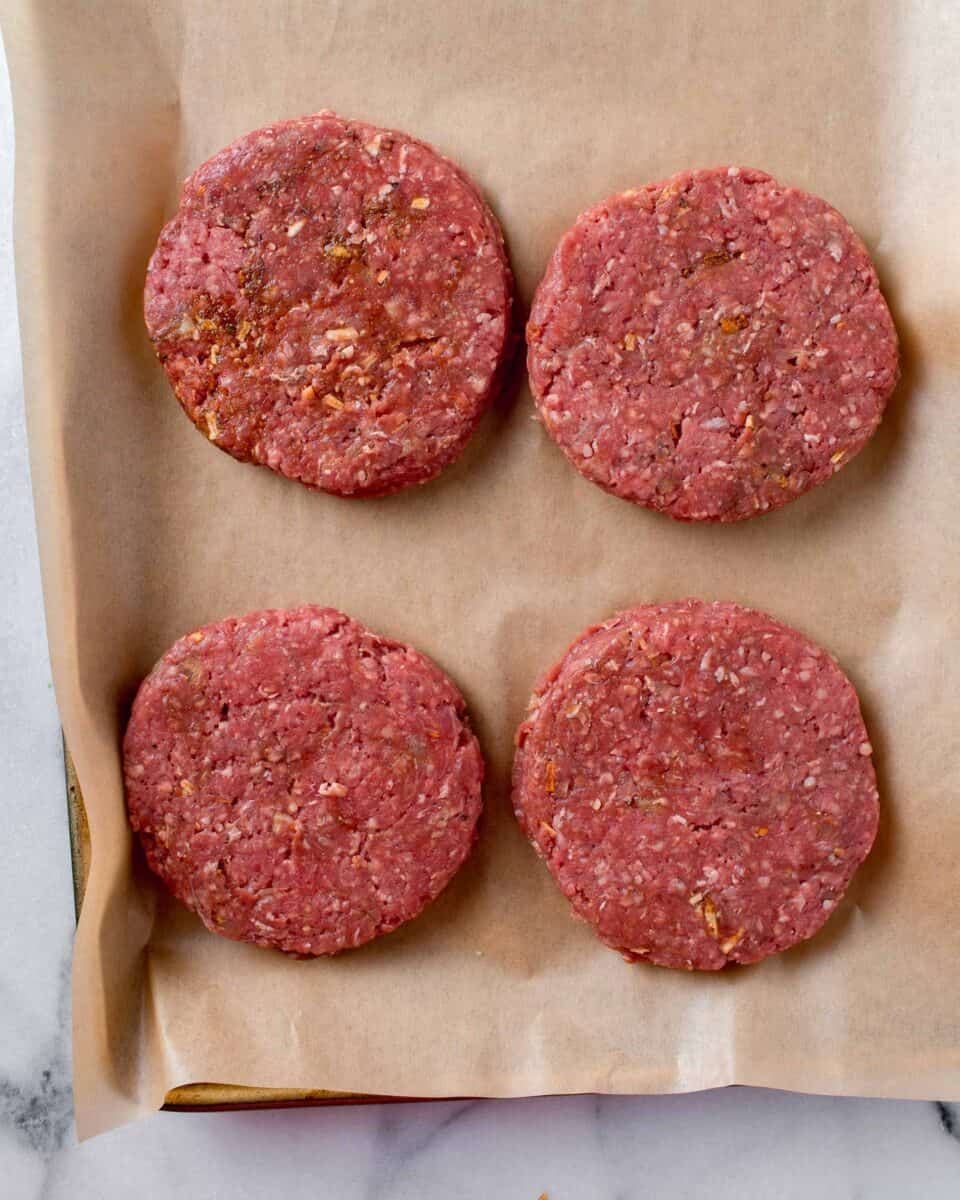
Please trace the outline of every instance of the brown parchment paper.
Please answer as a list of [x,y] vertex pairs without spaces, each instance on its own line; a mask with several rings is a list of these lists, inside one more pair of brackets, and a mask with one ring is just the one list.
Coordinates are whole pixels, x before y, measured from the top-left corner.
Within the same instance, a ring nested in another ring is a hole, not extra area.
[[[425,1096],[686,1090],[737,1082],[834,1093],[960,1098],[960,922],[955,915],[960,828],[957,488],[960,376],[960,104],[955,80],[960,11],[937,3],[496,3],[486,0],[381,3],[7,2],[3,29],[13,75],[17,132],[17,256],[32,455],[52,655],[59,704],[89,811],[93,866],[76,942],[73,1003],[76,1104],[81,1134],[92,1134],[156,1107],[169,1087],[195,1080]],[[484,187],[504,225],[525,302],[559,236],[581,208],[607,193],[695,165],[745,162],[824,195],[848,216],[872,249],[903,338],[904,380],[873,444],[830,484],[778,513],[734,527],[686,527],[608,496],[578,477],[532,419],[528,392],[520,385],[492,411],[460,463],[426,488],[384,500],[347,502],[315,494],[218,453],[181,416],[147,342],[139,309],[145,262],[186,172],[233,137],[266,121],[326,107],[415,132],[457,158]],[[577,922],[510,817],[506,788],[513,733],[537,676],[584,626],[632,602],[689,596],[732,599],[767,609],[832,649],[858,686],[877,755],[884,812],[879,842],[840,909],[815,941],[756,967],[706,977],[626,965]],[[135,685],[176,635],[228,613],[307,600],[335,605],[432,655],[465,689],[491,770],[482,840],[469,865],[423,917],[380,943],[329,961],[299,962],[216,938],[159,892],[134,856],[122,803],[117,743]]]

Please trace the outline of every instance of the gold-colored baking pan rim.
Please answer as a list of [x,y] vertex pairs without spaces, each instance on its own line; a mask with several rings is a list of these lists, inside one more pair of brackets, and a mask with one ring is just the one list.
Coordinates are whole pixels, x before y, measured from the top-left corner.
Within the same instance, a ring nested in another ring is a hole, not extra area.
[[[352,1105],[409,1102],[417,1098],[340,1092],[323,1089],[288,1089],[248,1087],[198,1081],[175,1088],[166,1093],[163,1109],[168,1111],[191,1112],[315,1106]],[[90,834],[82,794],[69,750],[64,746],[64,754],[73,886],[76,915],[79,919],[90,863]]]

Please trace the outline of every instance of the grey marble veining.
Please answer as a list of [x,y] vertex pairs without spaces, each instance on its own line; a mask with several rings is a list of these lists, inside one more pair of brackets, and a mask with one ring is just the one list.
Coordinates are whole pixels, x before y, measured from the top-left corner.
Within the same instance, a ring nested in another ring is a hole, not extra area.
[[[26,1040],[25,1045],[31,1051],[22,1070],[0,1074],[0,1130],[11,1132],[20,1145],[43,1159],[48,1159],[63,1147],[71,1129],[73,1117],[69,1057],[69,948],[64,945],[58,982],[59,1001],[52,1029],[44,1036]],[[0,964],[0,982],[7,965]]]
[[954,1140],[960,1145],[960,1105],[955,1103],[949,1104],[938,1100],[934,1105],[940,1120],[941,1128],[946,1135]]
[[162,1114],[78,1146],[72,1126],[69,1059],[69,955],[73,922],[59,732],[47,661],[26,454],[11,255],[12,122],[5,68],[0,76],[0,400],[4,437],[0,442],[0,731],[0,846],[3,850],[0,895],[0,1200],[167,1200],[171,1197],[328,1197],[337,1200],[538,1200],[638,1200],[642,1197],[849,1199],[856,1197],[938,1200],[960,1196],[960,1111],[953,1105],[819,1098],[741,1089],[673,1097],[579,1097],[203,1115]]

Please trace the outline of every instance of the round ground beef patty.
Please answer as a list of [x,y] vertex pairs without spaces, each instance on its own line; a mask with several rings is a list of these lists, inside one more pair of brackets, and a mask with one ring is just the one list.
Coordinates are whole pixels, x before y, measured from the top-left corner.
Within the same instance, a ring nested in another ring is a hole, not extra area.
[[712,970],[731,962],[749,964],[812,936],[828,918],[873,843],[878,821],[878,800],[870,746],[853,687],[830,656],[797,632],[758,612],[736,606],[688,601],[628,610],[583,634],[541,683],[518,735],[513,798],[517,817],[577,913],[626,958],[669,967]]
[[528,327],[529,374],[542,421],[572,463],[592,482],[627,499],[685,520],[736,521],[776,508],[829,478],[859,452],[876,428],[898,376],[897,334],[864,245],[840,214],[817,197],[779,184],[761,171],[731,167],[680,173],[668,181],[625,192],[585,212],[558,245],[536,294]]
[[459,455],[495,390],[508,349],[513,283],[499,226],[473,183],[455,165],[421,141],[325,112],[256,129],[217,154],[185,181],[178,213],[163,230],[148,269],[145,296],[146,325],[178,399],[191,420],[212,442],[238,459],[258,463],[314,488],[347,496],[384,494],[427,481]]
[[482,758],[457,689],[437,667],[414,649],[377,636],[333,609],[306,606],[288,611],[264,611],[206,626],[174,643],[139,689],[124,740],[124,771],[129,815],[153,872],[216,933],[302,956],[328,954],[359,945],[415,917],[443,889],[471,851],[481,807]]

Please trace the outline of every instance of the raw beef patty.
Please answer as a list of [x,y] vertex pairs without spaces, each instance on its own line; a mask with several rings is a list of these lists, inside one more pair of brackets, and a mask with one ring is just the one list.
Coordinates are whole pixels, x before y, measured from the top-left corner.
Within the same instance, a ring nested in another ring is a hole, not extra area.
[[601,939],[628,958],[676,968],[712,970],[731,962],[749,964],[812,936],[827,920],[874,841],[879,806],[870,746],[853,687],[830,656],[796,631],[763,614],[727,603],[685,602],[627,610],[583,634],[539,685],[518,736],[513,795],[517,817],[577,914],[593,925]]
[[621,497],[685,520],[736,521],[779,507],[830,477],[856,455],[875,431],[898,376],[897,334],[864,245],[841,215],[818,197],[781,185],[760,171],[733,167],[682,173],[667,181],[620,194],[585,212],[558,245],[536,294],[528,327],[528,367],[535,399],[547,430],[583,476]]
[[471,851],[481,807],[482,757],[466,722],[463,699],[448,678],[417,650],[377,636],[335,609],[308,607],[260,612],[211,624],[175,642],[138,690],[124,742],[124,773],[129,815],[151,866],[178,899],[198,913],[209,930],[302,956],[328,954],[363,943],[418,915],[443,889]]
[[513,284],[499,226],[473,183],[450,161],[414,138],[324,113],[259,128],[216,154],[185,181],[177,214],[163,230],[148,269],[145,296],[146,325],[177,397],[194,424],[216,445],[240,460],[258,463],[314,488],[349,496],[384,494],[427,481],[459,455],[495,390],[508,347]]

